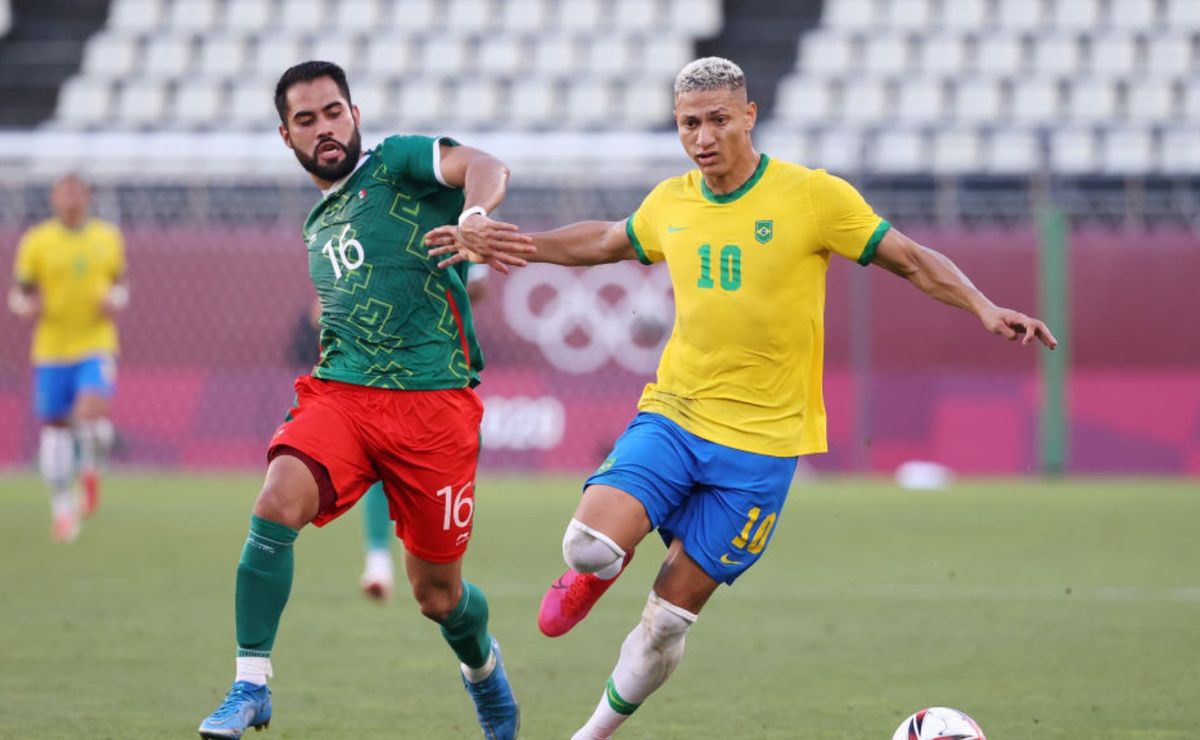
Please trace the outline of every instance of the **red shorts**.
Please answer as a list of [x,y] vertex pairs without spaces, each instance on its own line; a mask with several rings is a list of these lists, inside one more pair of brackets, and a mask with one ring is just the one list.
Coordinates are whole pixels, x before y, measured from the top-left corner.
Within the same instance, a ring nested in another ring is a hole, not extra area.
[[295,382],[296,400],[288,419],[276,430],[268,450],[268,460],[290,448],[308,457],[320,490],[320,509],[313,523],[321,527],[350,509],[374,482],[382,480],[396,531],[409,553],[429,562],[444,563],[460,559],[472,532],[475,475],[480,444],[481,401],[472,389],[400,390],[373,388],[301,376]]

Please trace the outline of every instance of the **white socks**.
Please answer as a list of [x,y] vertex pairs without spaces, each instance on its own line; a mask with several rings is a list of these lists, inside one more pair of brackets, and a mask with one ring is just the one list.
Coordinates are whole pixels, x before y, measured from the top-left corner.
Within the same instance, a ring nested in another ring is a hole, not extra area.
[[114,432],[112,422],[105,417],[80,421],[76,424],[76,432],[80,445],[80,457],[81,467],[85,470],[97,470],[105,465],[112,447],[114,439]]
[[44,426],[41,431],[38,456],[40,472],[51,492],[53,505],[56,516],[63,507],[75,508],[71,501],[75,459],[74,436],[68,427]]
[[622,646],[619,660],[609,680],[605,693],[589,721],[573,736],[572,740],[605,740],[658,688],[667,680],[683,657],[686,630],[697,620],[697,615],[667,602],[651,591],[640,623],[627,637]]
[[266,685],[267,679],[273,675],[273,671],[270,658],[266,657],[236,657],[236,672],[235,681],[244,681],[258,685]]
[[489,654],[488,658],[484,665],[477,668],[471,668],[464,663],[460,663],[461,670],[466,679],[472,683],[477,683],[486,679],[491,675],[497,664],[497,657],[494,649]]

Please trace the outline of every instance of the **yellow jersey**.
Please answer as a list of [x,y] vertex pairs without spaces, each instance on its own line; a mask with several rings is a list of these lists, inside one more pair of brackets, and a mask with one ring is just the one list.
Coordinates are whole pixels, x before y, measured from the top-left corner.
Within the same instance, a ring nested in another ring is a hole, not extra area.
[[124,244],[120,232],[113,224],[92,218],[77,230],[70,230],[57,219],[50,219],[31,228],[23,237],[17,250],[13,277],[18,283],[35,286],[40,296],[41,310],[34,331],[31,356],[35,363],[71,363],[96,354],[115,354],[118,348],[116,324],[102,309],[102,303],[113,284],[123,276],[125,269]]
[[674,327],[660,359],[656,381],[646,386],[637,408],[663,415],[704,439],[737,449],[774,456],[790,456],[827,451],[826,418],[822,394],[824,311],[827,270],[831,252],[868,265],[890,224],[879,217],[852,186],[831,174],[762,156],[753,176],[736,191],[722,195],[711,193],[698,169],[660,183],[626,222],[627,233],[641,262],[667,261],[676,301]]

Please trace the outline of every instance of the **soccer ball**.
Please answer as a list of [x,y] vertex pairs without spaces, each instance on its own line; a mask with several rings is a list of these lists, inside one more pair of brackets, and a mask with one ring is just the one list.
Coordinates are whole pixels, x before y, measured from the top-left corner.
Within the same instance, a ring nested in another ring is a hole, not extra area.
[[944,707],[930,707],[919,711],[904,720],[896,730],[892,740],[986,740],[984,733],[973,719],[958,710]]

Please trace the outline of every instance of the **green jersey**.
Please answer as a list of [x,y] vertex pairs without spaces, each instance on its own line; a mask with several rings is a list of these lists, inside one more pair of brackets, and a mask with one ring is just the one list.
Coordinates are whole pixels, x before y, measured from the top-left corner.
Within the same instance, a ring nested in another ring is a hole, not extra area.
[[436,226],[456,223],[465,201],[461,190],[447,185],[441,178],[439,142],[456,147],[456,141],[419,136],[391,136],[365,155],[356,170],[331,188],[309,214],[304,227],[310,275],[321,303],[320,358],[312,373],[315,377],[360,385],[398,389],[447,389],[477,385],[483,362],[475,334],[465,286],[466,264],[443,270],[427,252],[423,235]]

